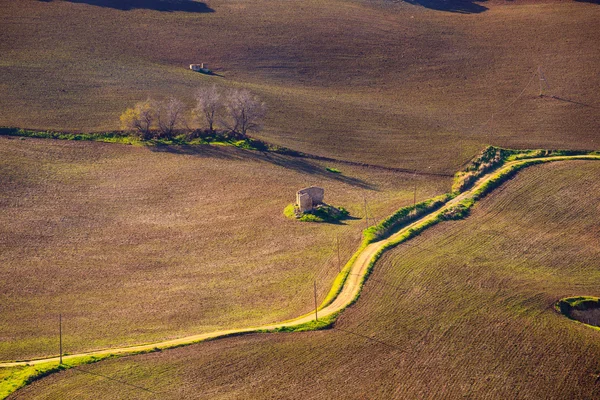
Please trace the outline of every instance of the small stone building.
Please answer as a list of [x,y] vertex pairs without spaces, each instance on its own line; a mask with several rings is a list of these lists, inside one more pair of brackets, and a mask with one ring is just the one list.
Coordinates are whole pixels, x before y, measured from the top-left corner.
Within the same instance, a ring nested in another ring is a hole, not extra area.
[[325,189],[313,186],[311,187],[305,188],[298,191],[296,195],[296,203],[301,213],[312,210],[316,206],[323,203],[324,195],[324,190]]
[[189,69],[198,72],[206,73],[209,73],[210,71],[206,64],[204,63],[200,63],[202,64],[190,64]]

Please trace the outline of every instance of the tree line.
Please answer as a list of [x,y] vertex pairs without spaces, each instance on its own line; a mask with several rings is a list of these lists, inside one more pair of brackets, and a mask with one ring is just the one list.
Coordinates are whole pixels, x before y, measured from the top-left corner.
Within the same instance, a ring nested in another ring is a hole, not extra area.
[[122,129],[136,133],[142,140],[157,139],[172,139],[175,135],[185,132],[189,139],[206,135],[221,135],[231,138],[246,139],[248,131],[260,131],[266,112],[266,105],[255,95],[246,90],[233,89],[223,92],[214,86],[197,89],[194,97],[197,104],[189,111],[183,102],[176,98],[172,97],[162,101],[157,101],[149,98],[124,111],[120,117]]

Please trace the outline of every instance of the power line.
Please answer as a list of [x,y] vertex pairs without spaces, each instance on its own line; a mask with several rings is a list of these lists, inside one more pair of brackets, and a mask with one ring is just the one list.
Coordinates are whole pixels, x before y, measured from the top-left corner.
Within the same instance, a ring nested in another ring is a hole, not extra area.
[[490,118],[478,127],[479,128],[474,129],[472,133],[483,128],[487,125],[494,120],[494,116],[497,116],[502,114],[509,110],[523,95],[527,89],[531,84],[536,76],[539,74],[536,70],[531,76],[529,80],[525,86],[521,91],[518,96],[514,99],[505,107],[499,111],[492,113]]
[[84,370],[77,367],[72,367],[70,368],[83,373],[84,373],[100,377],[119,383],[125,385],[141,390],[154,394],[158,394],[156,393],[151,390],[144,387],[133,384],[117,379],[98,373],[96,373]]
[[548,91],[549,89],[549,85],[543,73],[541,66],[539,66],[538,69],[539,84],[540,90],[539,95],[540,97],[544,96],[543,89],[544,91],[544,86]]
[[399,346],[385,342],[381,340],[362,334],[345,329],[337,327],[333,326],[335,327],[332,327],[333,330],[337,330],[345,333],[357,336],[372,342],[392,348],[399,351],[404,352],[405,350]]

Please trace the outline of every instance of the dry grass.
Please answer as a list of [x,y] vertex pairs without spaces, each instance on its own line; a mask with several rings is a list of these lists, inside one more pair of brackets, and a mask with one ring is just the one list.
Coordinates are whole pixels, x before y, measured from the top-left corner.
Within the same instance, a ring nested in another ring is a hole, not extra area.
[[201,398],[473,398],[590,399],[600,396],[598,383],[600,351],[597,331],[561,316],[552,308],[555,301],[566,296],[599,295],[600,232],[597,225],[600,199],[599,164],[595,162],[566,162],[528,168],[480,203],[466,220],[441,224],[385,255],[375,268],[358,303],[343,314],[333,330],[298,334],[253,335],[227,339],[147,355],[111,360],[54,375],[19,391],[13,398]]
[[[321,299],[329,289],[337,271],[336,234],[341,238],[342,264],[357,247],[365,221],[359,218],[340,225],[303,223],[285,218],[283,208],[295,199],[295,190],[315,183],[326,189],[326,201],[348,208],[353,216],[364,217],[363,197],[367,197],[371,216],[382,218],[400,205],[412,202],[413,175],[335,164],[342,174],[327,172],[326,166],[307,160],[214,146],[187,148],[153,148],[85,142],[0,138],[0,287],[2,310],[0,321],[0,360],[37,357],[57,353],[57,314],[63,312],[66,352],[73,352],[125,344],[133,344],[234,326],[251,326],[293,317],[310,310],[313,278],[318,280]],[[447,190],[450,178],[418,177],[420,200]]]
[[[271,107],[263,138],[303,151],[368,162],[453,173],[459,165],[488,143],[513,147],[574,148],[596,148],[600,105],[596,88],[600,86],[600,49],[596,42],[600,7],[593,3],[560,1],[526,2],[487,1],[479,7],[468,1],[459,3],[480,13],[445,12],[397,1],[346,1],[210,0],[211,13],[163,12],[146,8],[127,10],[87,4],[112,3],[108,0],[34,1],[0,1],[0,73],[3,77],[0,87],[0,124],[40,128],[93,130],[117,128],[120,111],[145,97],[177,95],[190,103],[194,88],[215,82],[224,86],[245,86],[263,96]],[[538,81],[534,81],[510,110],[499,113],[520,93],[538,66],[542,65],[551,88],[550,93],[564,99],[536,98]],[[190,62],[207,62],[223,78],[203,76],[184,69]],[[494,113],[494,123],[478,129]],[[422,3],[448,3],[436,0]]]

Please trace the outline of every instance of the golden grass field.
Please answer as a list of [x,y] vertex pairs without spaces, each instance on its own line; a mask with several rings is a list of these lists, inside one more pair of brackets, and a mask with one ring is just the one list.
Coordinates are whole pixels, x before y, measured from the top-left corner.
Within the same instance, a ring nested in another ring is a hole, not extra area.
[[109,360],[52,375],[17,392],[12,398],[189,398],[457,398],[590,399],[599,397],[600,351],[598,331],[561,316],[552,308],[555,301],[565,296],[596,295],[600,292],[598,206],[600,200],[599,163],[572,161],[527,168],[476,206],[467,220],[443,223],[385,254],[368,280],[359,301],[342,315],[332,330],[289,334],[257,334],[208,342],[197,345],[145,355]]
[[[145,147],[83,142],[0,138],[0,265],[2,304],[0,360],[25,359],[57,354],[58,313],[63,313],[66,353],[153,341],[234,326],[251,326],[287,319],[311,310],[314,278],[318,281],[319,298],[324,297],[338,271],[336,236],[340,237],[342,265],[360,243],[366,197],[372,223],[391,213],[400,204],[412,203],[414,176],[385,170],[315,162],[268,153],[251,152],[230,147],[206,146],[183,148]],[[284,217],[283,208],[295,200],[295,190],[315,183],[327,189],[325,201],[348,208],[355,219],[338,225],[297,222]],[[419,200],[445,192],[450,178],[416,176]],[[327,172],[325,165],[340,168],[341,174]]]
[[[0,125],[47,129],[97,130],[118,128],[118,116],[125,108],[147,97],[179,96],[191,105],[194,90],[203,85],[242,86],[262,95],[271,109],[261,138],[306,152],[372,163],[453,173],[486,143],[511,147],[576,148],[594,149],[598,146],[600,66],[597,39],[600,17],[599,5],[586,1],[418,1],[408,2],[369,0],[288,1],[268,0],[210,0],[206,5],[213,13],[197,6],[188,11],[156,11],[157,5],[167,1],[59,0],[1,1],[0,32]],[[563,99],[538,98],[538,79],[532,75],[541,66],[551,88],[547,93]],[[221,77],[204,76],[185,69],[192,62],[207,62]],[[454,4],[455,13],[436,10],[445,4]],[[509,109],[509,105],[530,82],[529,86]],[[482,127],[495,114],[493,121]]]

